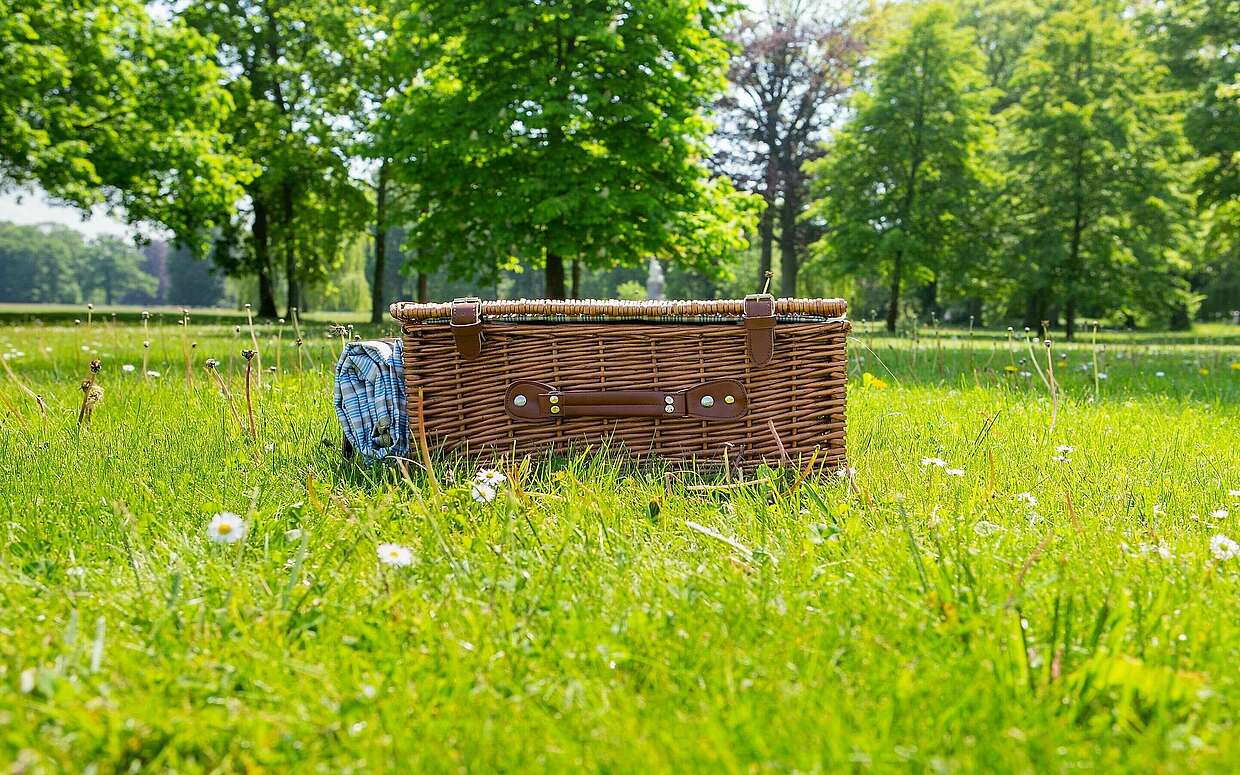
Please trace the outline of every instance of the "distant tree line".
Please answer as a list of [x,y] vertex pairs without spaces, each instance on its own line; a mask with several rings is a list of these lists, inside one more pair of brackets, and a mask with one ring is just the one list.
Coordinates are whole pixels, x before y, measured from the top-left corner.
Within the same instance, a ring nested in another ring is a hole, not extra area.
[[1135,6],[1106,0],[962,0],[878,4],[775,0],[743,7],[703,0],[187,0],[179,2],[0,0],[0,185],[38,184],[55,199],[85,207],[103,203],[129,219],[162,225],[185,254],[207,259],[270,317],[318,305],[368,306],[379,321],[391,299],[472,292],[556,296],[638,294],[651,256],[664,261],[669,294],[732,295],[771,285],[783,294],[842,293],[893,328],[915,317],[1062,323],[1072,336],[1084,317],[1174,327],[1240,307],[1240,14],[1225,0]]

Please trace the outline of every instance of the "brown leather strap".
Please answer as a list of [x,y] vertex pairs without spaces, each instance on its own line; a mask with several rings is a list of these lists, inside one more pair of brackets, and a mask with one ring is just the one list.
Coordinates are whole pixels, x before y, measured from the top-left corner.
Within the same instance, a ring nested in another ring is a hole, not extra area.
[[775,299],[767,294],[748,295],[744,300],[744,326],[746,330],[747,349],[751,364],[757,367],[767,366],[773,355],[775,336]]
[[580,417],[640,417],[691,418],[705,420],[728,420],[743,417],[748,409],[747,395],[743,384],[736,380],[725,379],[704,382],[692,387],[672,392],[645,390],[560,391],[548,384],[530,380],[517,381],[510,385],[505,396],[505,408],[508,414],[517,419],[538,420]]
[[481,300],[477,298],[461,298],[453,301],[450,325],[453,332],[457,351],[461,358],[469,361],[480,356],[483,338],[481,319]]

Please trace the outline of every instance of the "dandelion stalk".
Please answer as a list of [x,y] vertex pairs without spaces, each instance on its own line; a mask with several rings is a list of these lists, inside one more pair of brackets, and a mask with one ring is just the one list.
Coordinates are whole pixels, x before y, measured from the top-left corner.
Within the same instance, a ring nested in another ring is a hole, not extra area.
[[141,314],[143,333],[143,350],[142,373],[144,382],[149,380],[149,351],[150,347],[149,330],[149,322],[150,314],[148,310],[143,310]]
[[7,359],[0,359],[8,376],[17,386],[26,395],[35,402],[43,419],[46,420],[47,416],[47,406],[41,395],[37,394],[22,382],[16,375],[9,364]]
[[1091,345],[1092,355],[1094,386],[1094,398],[1096,402],[1100,397],[1100,386],[1099,369],[1097,345],[1097,337],[1098,327],[1096,323],[1093,327]]
[[[252,306],[248,302],[245,306],[247,318],[247,323],[252,345],[250,358],[256,359],[257,373],[256,377],[257,385],[261,393],[261,357],[259,353],[259,346],[253,320]],[[249,373],[249,367],[247,363],[247,376]],[[248,397],[248,380],[247,382],[247,399]]]
[[207,372],[213,377],[231,412],[240,429],[245,433],[246,427],[239,414],[230,392],[227,387],[217,369],[218,365],[218,361],[214,359],[207,359],[205,366]]
[[95,406],[102,401],[104,393],[103,389],[97,382],[97,375],[101,368],[101,363],[98,359],[90,361],[88,377],[82,382],[80,387],[83,393],[82,403],[79,412],[77,424],[80,429],[83,424],[89,424]]
[[1052,355],[1052,342],[1049,338],[1044,341],[1046,351],[1048,368],[1047,369],[1048,382],[1051,391],[1052,407],[1052,413],[1050,427],[1050,433],[1053,434],[1056,423],[1057,417],[1058,396],[1059,392],[1057,383],[1054,376],[1054,371]]
[[254,363],[257,353],[255,350],[243,350],[242,354],[246,362],[245,373],[245,394],[249,427],[249,431],[252,441],[256,442],[257,439],[252,396],[251,383],[252,376],[254,369]]
[[186,384],[188,390],[192,390],[193,386],[193,375],[190,343],[188,341],[188,334],[189,318],[188,309],[183,308],[180,323],[182,329],[181,333],[182,347],[185,366]]
[[295,336],[298,359],[298,372],[303,371],[303,354],[302,350],[304,342],[300,329],[299,315],[297,306],[290,309]]

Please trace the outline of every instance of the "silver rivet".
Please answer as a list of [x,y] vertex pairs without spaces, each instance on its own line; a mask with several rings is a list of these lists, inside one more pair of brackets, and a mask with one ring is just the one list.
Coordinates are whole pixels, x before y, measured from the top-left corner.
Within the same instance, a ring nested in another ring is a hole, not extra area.
[[704,395],[700,400],[701,405],[708,408],[714,405],[714,398],[709,395]]
[[559,403],[559,397],[555,395],[551,395],[548,400],[551,404],[555,404]]
[[672,395],[668,395],[666,396],[665,397],[665,403],[670,405],[674,403],[674,399]]
[[727,395],[723,398],[726,404],[734,404],[736,399],[731,395]]
[[553,414],[557,414],[560,413],[560,407],[556,406],[552,406],[549,411]]
[[674,408],[671,404],[667,404],[669,405],[666,405],[664,411],[669,414],[674,412]]
[[523,407],[527,404],[528,398],[522,394],[517,394],[513,399],[514,405],[518,407]]

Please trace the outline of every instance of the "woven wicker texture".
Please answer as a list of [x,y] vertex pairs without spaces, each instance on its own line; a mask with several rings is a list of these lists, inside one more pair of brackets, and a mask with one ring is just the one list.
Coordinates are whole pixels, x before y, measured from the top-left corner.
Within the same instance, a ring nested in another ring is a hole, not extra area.
[[[608,444],[640,457],[652,454],[674,460],[723,460],[750,469],[759,463],[804,462],[818,449],[820,464],[838,466],[845,462],[845,343],[850,326],[847,320],[777,324],[774,358],[763,368],[753,368],[747,356],[745,330],[740,324],[596,323],[523,324],[486,321],[487,314],[544,314],[511,302],[490,302],[483,306],[485,338],[480,357],[472,361],[460,358],[448,324],[406,322],[404,359],[412,433],[417,431],[418,390],[422,390],[425,428],[430,446],[473,454],[535,454]],[[506,387],[516,380],[536,380],[563,390],[680,390],[714,379],[740,379],[747,388],[750,410],[742,420],[707,421],[685,418],[575,418],[546,421],[515,420],[504,411]],[[398,305],[405,321],[442,316],[449,305]],[[688,312],[681,303],[669,304],[676,314],[714,314],[717,308],[739,316],[740,302],[693,302],[710,310],[706,313]],[[843,301],[809,302],[797,313],[843,315]],[[559,303],[536,302],[537,310],[551,309]]]
[[[613,300],[500,300],[481,302],[482,317],[514,315],[558,317],[583,317],[619,319],[706,316],[718,315],[740,317],[743,312],[743,300],[706,300],[625,301]],[[847,309],[847,303],[841,299],[777,299],[775,315],[811,315],[829,318],[845,316]],[[390,313],[396,320],[405,322],[447,319],[451,312],[452,303],[428,303],[398,302],[391,305]]]

